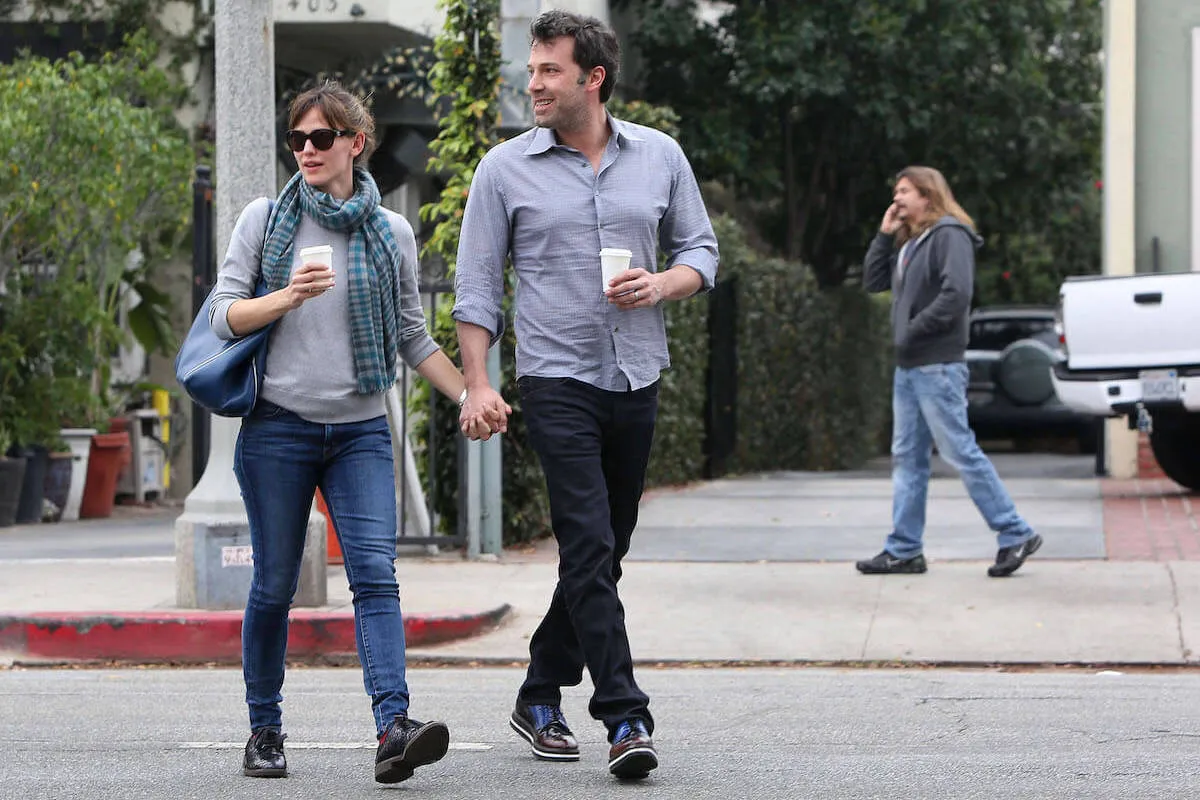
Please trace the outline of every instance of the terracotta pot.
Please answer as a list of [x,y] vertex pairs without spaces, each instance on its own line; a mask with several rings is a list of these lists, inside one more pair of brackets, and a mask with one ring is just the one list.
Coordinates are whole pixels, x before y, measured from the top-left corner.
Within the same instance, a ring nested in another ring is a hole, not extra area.
[[80,518],[110,517],[114,505],[117,482],[120,472],[131,459],[130,437],[127,430],[116,433],[97,434],[93,437],[88,462],[87,475],[80,510]]

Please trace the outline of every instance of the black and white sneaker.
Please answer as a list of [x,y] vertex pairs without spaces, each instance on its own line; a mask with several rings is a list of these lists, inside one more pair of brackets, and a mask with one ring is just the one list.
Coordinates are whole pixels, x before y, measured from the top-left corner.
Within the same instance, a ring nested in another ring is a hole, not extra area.
[[579,761],[580,753],[576,739],[569,727],[558,705],[528,704],[518,698],[516,706],[510,717],[510,727],[529,742],[534,756],[541,759],[555,761]]
[[658,767],[657,751],[644,722],[640,719],[632,719],[621,723],[613,733],[608,766],[610,773],[623,780],[639,780],[646,777],[651,771]]
[[1027,558],[1037,552],[1043,543],[1042,536],[1035,534],[1019,545],[999,549],[995,564],[988,568],[987,574],[992,577],[1007,577],[1019,569]]
[[872,558],[856,562],[856,567],[859,572],[865,574],[918,574],[927,572],[927,565],[922,553],[908,559],[898,559],[885,550]]

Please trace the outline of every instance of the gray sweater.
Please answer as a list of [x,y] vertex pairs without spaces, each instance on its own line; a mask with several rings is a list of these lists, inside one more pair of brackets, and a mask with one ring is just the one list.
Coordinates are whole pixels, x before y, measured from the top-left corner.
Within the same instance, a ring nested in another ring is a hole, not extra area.
[[891,315],[897,366],[904,368],[964,361],[969,331],[969,317],[975,266],[974,252],[982,242],[982,238],[954,217],[947,215],[938,220],[924,235],[910,241],[904,254],[906,263],[900,270],[894,237],[880,232],[873,238],[864,263],[864,286],[870,292],[892,291]]
[[[357,422],[385,414],[384,394],[358,394],[351,340],[347,260],[349,235],[329,230],[304,215],[295,234],[293,271],[300,266],[299,249],[324,243],[333,247],[334,288],[280,317],[270,336],[261,397],[312,422],[327,424]],[[248,204],[239,216],[217,279],[212,305],[212,328],[222,338],[235,338],[227,319],[228,309],[236,300],[252,297],[257,283],[271,200],[262,197]],[[412,228],[402,216],[385,209],[401,254],[401,262],[395,265],[404,300],[397,325],[400,342],[398,357],[414,368],[439,348],[428,332],[418,290],[416,244]]]

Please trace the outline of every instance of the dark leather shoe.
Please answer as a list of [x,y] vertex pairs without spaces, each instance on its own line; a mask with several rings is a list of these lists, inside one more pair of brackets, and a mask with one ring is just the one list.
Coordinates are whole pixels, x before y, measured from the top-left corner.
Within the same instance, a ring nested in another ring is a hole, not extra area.
[[510,726],[531,744],[533,755],[541,759],[559,761],[578,761],[580,757],[577,741],[567,724],[558,705],[528,704],[518,699],[516,706],[510,717]]
[[609,755],[609,771],[619,779],[643,779],[659,765],[656,750],[643,721],[639,719],[632,719],[621,723],[614,733]]
[[990,577],[1004,577],[1012,574],[1019,569],[1027,558],[1032,555],[1041,547],[1043,540],[1040,535],[1035,534],[1019,545],[999,549],[997,555],[995,564],[989,567],[987,572]]
[[436,721],[425,723],[410,719],[403,715],[397,715],[381,737],[377,751],[375,770],[375,781],[382,783],[395,783],[411,778],[416,767],[433,763],[444,757],[448,750],[449,732],[445,723]]
[[287,776],[287,768],[283,745],[286,735],[273,728],[262,728],[252,733],[245,747],[243,774],[250,777],[279,778]]
[[921,553],[909,559],[899,559],[884,550],[873,558],[856,562],[856,567],[859,572],[865,574],[921,574],[927,571],[926,561]]

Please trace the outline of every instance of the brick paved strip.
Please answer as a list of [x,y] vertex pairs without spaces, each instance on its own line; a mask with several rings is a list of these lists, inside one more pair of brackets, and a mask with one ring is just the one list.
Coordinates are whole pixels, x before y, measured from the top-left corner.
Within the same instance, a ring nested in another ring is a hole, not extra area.
[[1109,479],[1102,482],[1103,510],[1107,558],[1111,560],[1183,561],[1200,561],[1200,527],[1196,514],[1200,507],[1200,498],[1168,478],[1122,480]]

